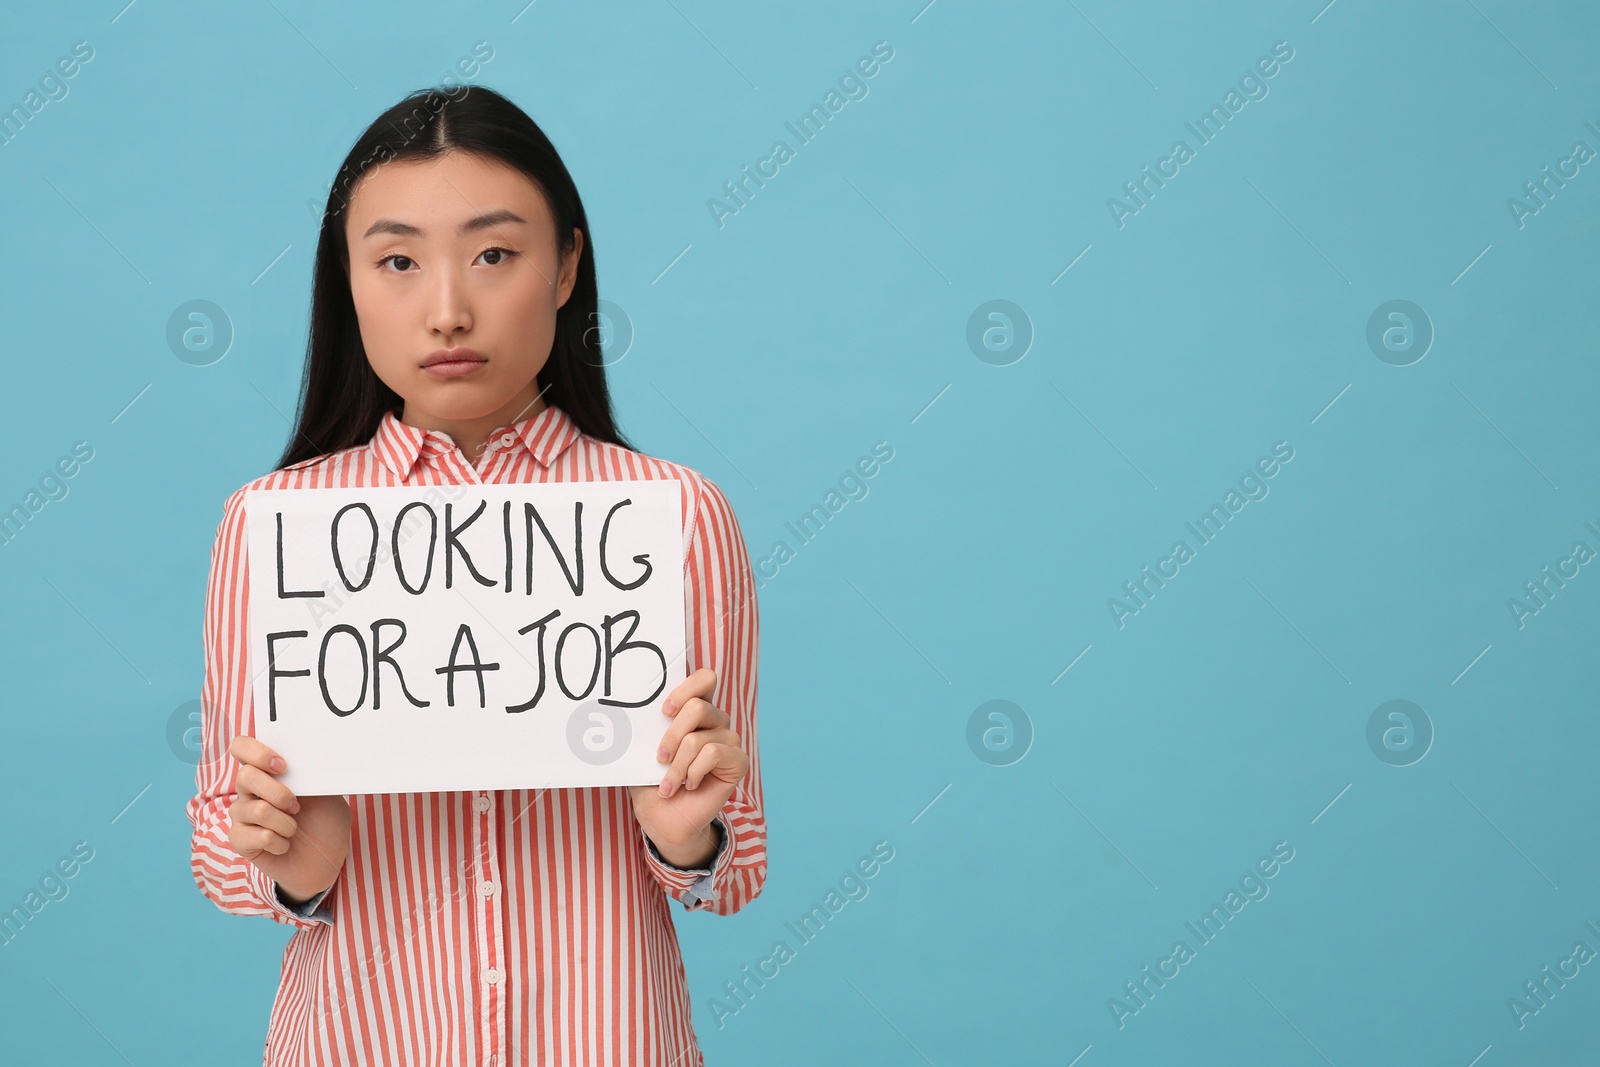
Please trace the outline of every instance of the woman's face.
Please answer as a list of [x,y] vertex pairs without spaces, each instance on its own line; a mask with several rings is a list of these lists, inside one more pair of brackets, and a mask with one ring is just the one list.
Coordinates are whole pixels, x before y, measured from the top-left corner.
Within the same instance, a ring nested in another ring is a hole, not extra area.
[[[518,171],[499,162],[461,151],[452,151],[435,160],[385,163],[370,169],[357,185],[346,218],[349,281],[365,353],[377,376],[405,400],[407,413],[435,422],[522,418],[543,408],[535,378],[552,351],[557,311],[570,296],[582,247],[580,230],[568,255],[558,253],[554,221],[537,186]],[[425,362],[444,349],[473,359],[425,370]]]

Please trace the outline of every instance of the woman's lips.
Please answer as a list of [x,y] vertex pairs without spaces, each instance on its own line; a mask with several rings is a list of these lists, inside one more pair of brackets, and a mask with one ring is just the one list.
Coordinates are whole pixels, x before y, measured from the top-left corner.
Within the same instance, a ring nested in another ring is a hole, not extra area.
[[422,368],[424,372],[437,377],[448,378],[460,377],[472,374],[487,364],[487,360],[473,359],[475,360],[457,360],[437,362]]

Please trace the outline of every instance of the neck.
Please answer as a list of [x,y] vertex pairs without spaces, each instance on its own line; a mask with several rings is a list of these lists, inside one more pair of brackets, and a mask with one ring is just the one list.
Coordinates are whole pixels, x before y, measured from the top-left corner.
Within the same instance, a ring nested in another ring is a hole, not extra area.
[[475,464],[481,458],[489,438],[497,430],[541,413],[549,406],[543,401],[543,393],[534,382],[527,390],[494,412],[476,418],[456,419],[436,417],[407,401],[398,416],[401,422],[424,430],[439,431],[448,434],[469,462]]

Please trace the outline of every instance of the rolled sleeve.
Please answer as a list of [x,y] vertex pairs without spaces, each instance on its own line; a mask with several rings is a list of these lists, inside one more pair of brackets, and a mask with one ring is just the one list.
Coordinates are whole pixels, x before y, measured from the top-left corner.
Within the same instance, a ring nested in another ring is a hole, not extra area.
[[324,890],[300,905],[294,905],[284,900],[280,888],[272,882],[274,899],[298,917],[332,925],[332,904],[328,899],[332,891],[333,887]]
[[764,887],[768,862],[756,712],[759,647],[759,621],[754,572],[735,513],[719,486],[693,471],[685,490],[691,491],[684,566],[685,600],[686,676],[706,666],[715,670],[717,682],[710,701],[729,716],[729,727],[738,737],[750,765],[711,825],[719,827],[722,837],[710,866],[694,871],[682,870],[664,862],[646,836],[643,842],[648,868],[668,894],[684,903],[687,910],[733,914],[755,899]]
[[244,499],[247,486],[236,491],[227,499],[213,545],[203,624],[204,673],[201,698],[201,747],[196,773],[196,790],[185,806],[191,827],[191,872],[202,893],[224,911],[241,915],[265,915],[279,923],[314,930],[333,923],[331,901],[325,892],[304,914],[281,901],[271,878],[232,848],[230,810],[237,797],[238,764],[228,751],[235,735],[254,735],[254,712],[248,665],[247,574]]
[[710,909],[719,892],[718,878],[725,883],[731,860],[730,839],[723,816],[719,814],[710,825],[718,837],[718,848],[706,867],[691,869],[680,868],[664,859],[649,835],[644,835],[647,861],[659,882],[690,911]]

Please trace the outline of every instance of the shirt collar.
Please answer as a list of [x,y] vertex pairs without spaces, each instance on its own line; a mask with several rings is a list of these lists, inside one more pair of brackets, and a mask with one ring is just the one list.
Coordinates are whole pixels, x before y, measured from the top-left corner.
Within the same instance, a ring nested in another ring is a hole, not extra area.
[[[450,436],[442,432],[425,430],[402,422],[393,409],[385,411],[370,446],[381,462],[403,481],[408,479],[415,464],[423,456],[435,457],[456,448]],[[568,414],[559,406],[546,402],[546,406],[541,412],[522,420],[496,428],[489,438],[491,444],[509,432],[545,467],[551,466],[563,451],[582,436],[582,432]]]

